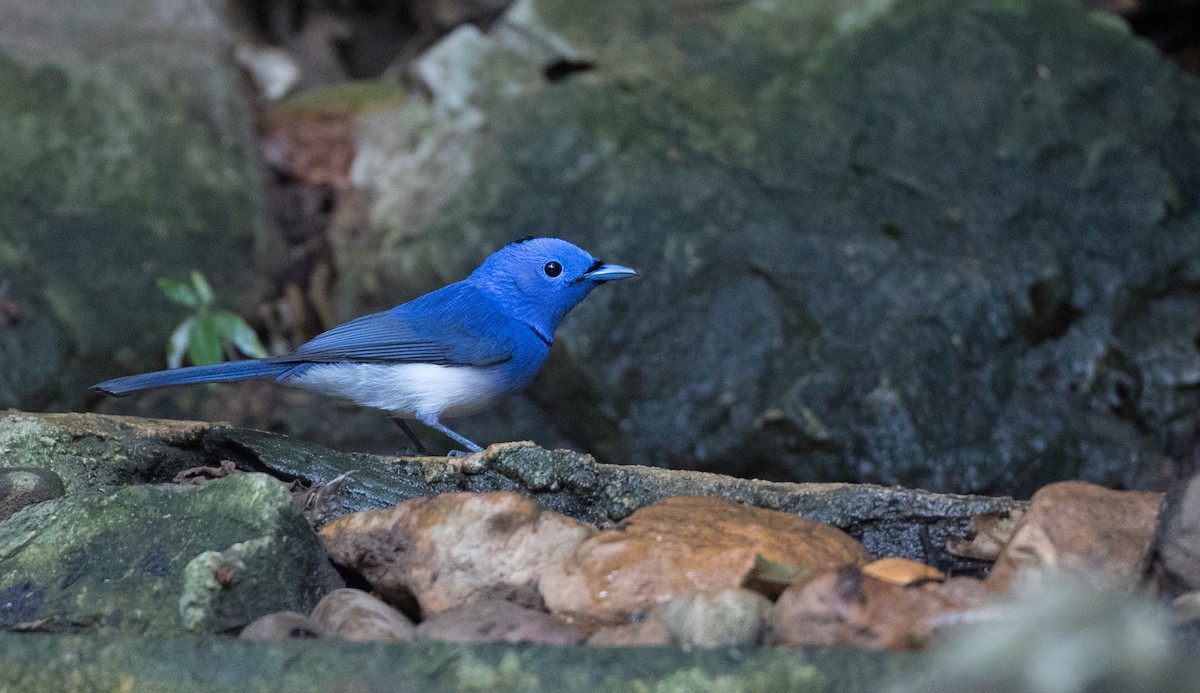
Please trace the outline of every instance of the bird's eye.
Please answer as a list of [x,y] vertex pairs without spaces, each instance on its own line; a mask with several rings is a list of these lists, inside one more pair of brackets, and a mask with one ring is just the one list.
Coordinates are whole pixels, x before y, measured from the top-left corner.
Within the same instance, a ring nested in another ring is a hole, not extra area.
[[555,261],[549,261],[544,266],[544,271],[546,275],[552,278],[560,275],[562,271],[562,267],[561,264]]

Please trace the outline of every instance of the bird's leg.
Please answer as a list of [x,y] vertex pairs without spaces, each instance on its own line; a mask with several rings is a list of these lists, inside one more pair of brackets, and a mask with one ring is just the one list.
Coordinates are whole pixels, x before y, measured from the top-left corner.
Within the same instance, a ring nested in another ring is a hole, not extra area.
[[428,451],[419,440],[405,421],[399,417],[393,417],[393,420],[412,442],[418,455],[429,456]]
[[[424,415],[418,415],[418,419],[424,424],[441,432],[465,447],[471,453],[477,453],[483,451],[482,447],[450,429],[438,421],[436,416]],[[450,456],[455,456],[452,452]]]

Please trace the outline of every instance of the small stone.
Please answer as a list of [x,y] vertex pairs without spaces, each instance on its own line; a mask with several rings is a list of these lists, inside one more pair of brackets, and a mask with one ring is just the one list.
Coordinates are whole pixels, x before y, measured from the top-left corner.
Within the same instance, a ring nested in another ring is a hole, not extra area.
[[592,646],[615,647],[645,647],[666,646],[672,644],[672,636],[670,628],[664,622],[653,616],[649,616],[636,623],[616,626],[605,626],[596,630],[588,640],[587,644]]
[[1153,560],[1153,573],[1161,589],[1172,596],[1185,592],[1200,589],[1200,474],[1196,474],[1171,488],[1165,499],[1158,522]]
[[800,646],[847,646],[871,649],[919,649],[925,645],[934,631],[935,624],[947,614],[975,607],[979,603],[958,601],[925,586],[902,586],[866,575],[857,568],[848,566],[787,589],[776,604],[774,616],[775,636],[779,643]]
[[303,614],[292,611],[282,611],[265,615],[248,624],[239,634],[240,638],[250,640],[263,640],[275,642],[280,642],[293,639],[308,639],[324,637],[327,633],[322,626]]
[[989,587],[998,591],[1035,587],[1057,572],[1069,572],[1073,579],[1081,579],[1096,587],[1119,590],[1131,590],[1139,583],[1147,567],[1162,493],[1117,491],[1082,482],[1066,481],[1047,485],[1035,493],[1027,511],[1002,551],[986,581]]
[[920,562],[898,557],[890,557],[874,561],[862,567],[862,573],[884,581],[903,586],[921,583],[936,582],[943,582],[946,578],[945,574],[933,567]]
[[843,565],[861,565],[870,559],[864,547],[841,530],[789,513],[738,504],[717,498],[684,496],[668,498],[636,511],[615,529],[606,531],[584,542],[571,562],[549,565],[539,584],[549,610],[592,625],[617,625],[627,623],[632,615],[644,613],[684,593],[737,589],[746,583],[760,557],[793,568],[797,575],[831,570]]
[[1024,514],[1024,510],[1013,509],[1003,512],[983,513],[972,517],[970,523],[972,535],[968,538],[956,538],[947,541],[947,551],[953,555],[987,561],[995,561],[1006,543],[1011,539],[1016,527]]
[[325,595],[313,610],[311,618],[331,635],[352,641],[411,641],[414,636],[415,626],[402,612],[363,591],[350,588],[342,588]]
[[508,601],[488,599],[457,607],[437,613],[416,627],[416,636],[423,639],[462,643],[486,642],[519,643],[536,643],[560,645],[570,645],[582,642],[586,634],[582,629],[545,612],[527,608]]
[[48,469],[32,467],[14,467],[12,468],[0,468],[0,521],[5,520],[24,507],[62,496],[65,492],[62,480],[56,473]]
[[361,512],[339,517],[321,530],[322,543],[336,563],[361,572],[379,597],[392,604],[401,604],[412,594],[425,615],[433,614],[473,601],[489,598],[511,600],[531,607],[543,604],[537,586],[540,576],[565,562],[585,539],[595,534],[596,529],[554,512],[544,511],[527,498],[511,492],[488,493],[452,493],[409,500],[388,509]]
[[747,589],[735,589],[721,591],[684,594],[656,607],[650,617],[666,624],[675,642],[702,647],[712,647],[759,644],[770,621],[772,602],[761,594]]

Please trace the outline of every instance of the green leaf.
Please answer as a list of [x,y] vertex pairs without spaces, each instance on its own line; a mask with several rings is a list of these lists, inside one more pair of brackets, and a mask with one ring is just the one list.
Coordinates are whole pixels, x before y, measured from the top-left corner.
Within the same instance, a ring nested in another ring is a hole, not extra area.
[[265,358],[269,356],[254,330],[239,316],[233,313],[225,311],[219,311],[212,316],[223,340],[231,342],[242,354],[257,358]]
[[166,278],[158,278],[156,283],[165,296],[173,302],[190,307],[197,307],[199,304],[199,299],[196,293],[187,284]]
[[173,369],[181,367],[184,356],[187,351],[191,334],[196,320],[193,316],[185,320],[174,330],[169,339],[168,344],[167,362],[168,368]]
[[195,323],[190,335],[188,346],[188,355],[193,365],[207,365],[222,362],[222,345],[219,330],[215,320],[210,316],[200,316],[195,318]]
[[207,307],[213,305],[215,297],[212,287],[199,271],[193,270],[191,273],[191,278],[195,293],[198,298],[200,306]]

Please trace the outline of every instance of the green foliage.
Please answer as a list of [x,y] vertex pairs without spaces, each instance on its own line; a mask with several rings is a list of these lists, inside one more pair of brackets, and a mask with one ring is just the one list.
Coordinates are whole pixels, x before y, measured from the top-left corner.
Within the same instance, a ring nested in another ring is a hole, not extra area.
[[268,355],[255,332],[241,317],[228,311],[214,310],[215,296],[213,289],[200,272],[192,270],[190,284],[160,277],[156,283],[165,296],[173,302],[192,309],[193,313],[174,330],[168,341],[168,368],[179,368],[185,355],[193,365],[206,365],[221,362],[226,357],[237,353],[256,358],[264,358]]

